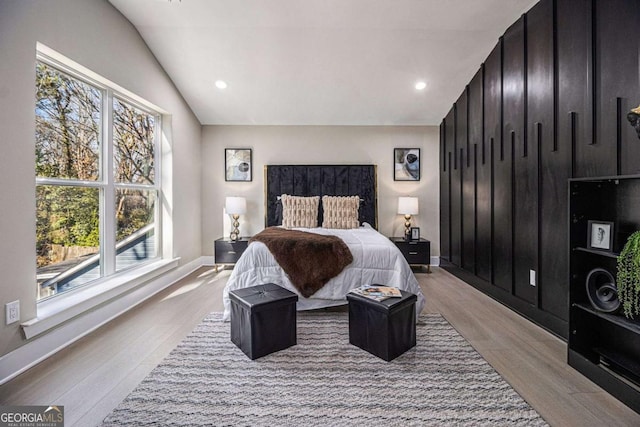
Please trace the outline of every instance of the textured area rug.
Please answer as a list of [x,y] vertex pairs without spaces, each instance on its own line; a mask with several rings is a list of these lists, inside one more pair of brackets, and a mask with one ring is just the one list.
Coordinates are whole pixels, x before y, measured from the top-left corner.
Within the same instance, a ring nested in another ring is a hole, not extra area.
[[300,312],[297,323],[298,341],[294,347],[251,361],[230,341],[229,323],[221,322],[221,313],[212,313],[104,420],[104,426],[182,425],[187,426],[235,425],[258,426],[308,426],[429,425],[544,426],[545,422],[493,369],[445,319],[438,315],[421,316],[417,325],[417,346],[391,362],[386,362],[350,344],[348,337],[348,314],[332,312],[308,313]]

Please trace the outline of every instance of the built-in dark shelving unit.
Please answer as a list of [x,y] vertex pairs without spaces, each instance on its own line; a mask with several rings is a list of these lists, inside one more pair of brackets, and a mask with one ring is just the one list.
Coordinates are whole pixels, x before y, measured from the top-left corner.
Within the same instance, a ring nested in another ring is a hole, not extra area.
[[[568,355],[569,364],[636,411],[640,413],[640,322],[623,316],[621,312],[615,313],[605,313],[592,306],[588,299],[585,282],[590,271],[596,268],[603,268],[616,277],[617,256],[629,235],[640,228],[640,175],[582,179],[572,179],[569,183],[569,255],[570,303]],[[614,223],[614,238],[612,252],[587,248],[588,220],[610,221]]]

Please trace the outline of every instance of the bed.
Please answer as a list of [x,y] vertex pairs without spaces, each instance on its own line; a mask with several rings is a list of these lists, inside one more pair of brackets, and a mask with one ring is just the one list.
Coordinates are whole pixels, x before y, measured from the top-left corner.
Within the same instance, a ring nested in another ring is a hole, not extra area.
[[[376,166],[372,165],[267,165],[265,169],[265,227],[281,225],[282,208],[279,197],[283,194],[291,194],[299,196],[358,196],[360,200],[358,218],[362,226],[351,229],[339,229],[315,227],[294,229],[318,234],[338,236],[348,246],[354,260],[323,287],[308,298],[303,297],[280,266],[264,243],[255,241],[250,244],[236,264],[223,291],[224,319],[228,321],[230,310],[229,291],[265,283],[275,283],[299,295],[297,310],[307,310],[347,304],[346,295],[351,289],[362,285],[379,284],[397,287],[417,295],[416,314],[420,313],[425,303],[420,287],[410,267],[396,245],[376,230],[377,220]],[[323,213],[321,202],[318,215],[320,225]]]

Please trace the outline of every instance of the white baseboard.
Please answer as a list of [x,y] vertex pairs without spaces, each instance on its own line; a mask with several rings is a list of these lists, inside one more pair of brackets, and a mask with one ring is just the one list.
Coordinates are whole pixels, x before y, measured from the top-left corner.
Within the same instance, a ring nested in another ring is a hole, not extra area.
[[122,314],[191,273],[204,264],[206,257],[201,257],[156,278],[114,300],[76,317],[49,332],[37,337],[0,358],[0,386],[28,369],[78,340],[106,323]]
[[430,263],[431,266],[439,266],[440,258],[439,256],[431,256]]
[[214,256],[202,256],[201,258],[203,267],[204,266],[214,266],[215,264],[215,260]]

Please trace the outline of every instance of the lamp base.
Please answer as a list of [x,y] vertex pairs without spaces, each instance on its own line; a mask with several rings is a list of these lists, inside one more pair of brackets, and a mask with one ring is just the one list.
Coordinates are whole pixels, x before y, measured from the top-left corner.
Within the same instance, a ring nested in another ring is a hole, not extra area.
[[239,220],[239,215],[235,214],[232,215],[233,221],[232,225],[234,227],[230,234],[230,240],[233,241],[237,241],[240,235],[239,232],[239,223],[238,218]]
[[405,236],[404,234],[405,240],[410,240],[411,238],[411,229],[410,231],[411,225],[411,216],[410,214],[406,214],[404,215],[405,219]]

